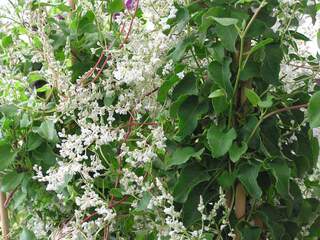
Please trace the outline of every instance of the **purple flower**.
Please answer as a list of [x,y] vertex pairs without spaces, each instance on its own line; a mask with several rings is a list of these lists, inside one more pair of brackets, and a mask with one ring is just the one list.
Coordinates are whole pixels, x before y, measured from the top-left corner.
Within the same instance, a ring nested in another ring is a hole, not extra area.
[[134,7],[134,0],[127,0],[125,6],[126,4],[126,8],[129,10],[132,10]]

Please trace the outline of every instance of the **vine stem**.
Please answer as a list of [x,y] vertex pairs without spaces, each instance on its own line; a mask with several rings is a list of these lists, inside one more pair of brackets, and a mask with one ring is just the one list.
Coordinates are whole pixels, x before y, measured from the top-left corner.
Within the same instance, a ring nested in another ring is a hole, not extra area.
[[4,205],[5,205],[6,198],[6,194],[2,192],[0,192],[0,214],[1,224],[2,234],[3,240],[9,240],[9,223],[8,212]]
[[241,72],[244,67],[243,62],[244,48],[245,38],[248,32],[254,21],[257,17],[259,13],[266,4],[266,0],[263,0],[248,23],[244,30],[239,33],[240,41],[240,47],[239,56],[238,69],[235,83],[231,100],[230,104],[228,122],[228,128],[231,128],[232,124],[232,121],[233,105],[236,98],[236,93],[237,95],[239,85]]
[[279,109],[273,111],[265,115],[263,113],[260,119],[252,132],[249,137],[247,141],[247,144],[249,144],[256,132],[258,128],[262,123],[263,121],[272,116],[280,113],[285,112],[292,110],[298,110],[302,108],[306,108],[308,107],[308,103],[304,103],[306,104],[295,105],[295,106],[286,107]]

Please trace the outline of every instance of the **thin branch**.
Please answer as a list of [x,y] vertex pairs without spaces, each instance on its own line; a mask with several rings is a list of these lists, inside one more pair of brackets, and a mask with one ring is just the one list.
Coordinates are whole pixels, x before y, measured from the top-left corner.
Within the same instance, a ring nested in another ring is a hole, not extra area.
[[294,110],[299,110],[299,109],[308,107],[308,104],[299,104],[301,105],[289,106],[291,107],[286,107],[279,109],[278,109],[267,114],[261,117],[259,121],[248,138],[247,143],[248,144],[249,144],[256,132],[258,128],[262,123],[265,120],[270,117],[280,113],[289,111]]
[[285,112],[292,110],[299,110],[299,109],[308,107],[308,104],[299,104],[301,105],[297,105],[283,108],[275,110],[276,111],[271,112],[263,117],[263,121],[264,120],[272,116],[280,113]]

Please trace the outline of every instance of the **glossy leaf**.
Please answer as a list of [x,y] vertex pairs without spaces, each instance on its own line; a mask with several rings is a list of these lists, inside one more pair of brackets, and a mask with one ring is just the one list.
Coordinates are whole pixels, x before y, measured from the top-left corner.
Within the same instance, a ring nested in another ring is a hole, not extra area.
[[197,83],[197,79],[193,73],[188,73],[175,87],[172,94],[172,98],[175,100],[184,95],[197,95],[198,93]]
[[230,66],[231,60],[229,59],[225,59],[227,60],[224,60],[223,64],[219,64],[221,63],[215,61],[209,64],[208,69],[209,73],[209,77],[213,80],[213,82],[228,93],[228,95],[229,97],[232,93],[232,89],[233,89],[230,81],[231,75]]
[[291,170],[285,162],[281,162],[277,163],[271,163],[270,166],[273,174],[276,180],[276,184],[275,186],[277,190],[277,191],[282,197],[287,198],[288,198],[289,194],[289,182]]
[[280,64],[282,60],[283,57],[282,50],[278,44],[271,44],[265,47],[265,55],[262,66],[261,70],[261,74],[264,81],[269,84],[273,84],[278,85],[279,83]]
[[175,62],[177,62],[181,60],[188,48],[192,45],[193,39],[193,38],[189,36],[179,42],[172,53],[171,53],[169,57]]
[[158,95],[157,99],[160,103],[164,103],[167,97],[169,91],[180,79],[175,75],[172,76],[162,84],[158,91]]
[[217,23],[216,30],[217,34],[221,40],[222,45],[228,50],[232,52],[234,52],[236,51],[235,44],[237,40],[238,36],[238,34],[237,29],[233,26],[225,26],[218,24]]
[[179,131],[178,136],[182,139],[191,134],[196,128],[198,124],[198,121],[203,114],[207,111],[208,107],[206,103],[200,102],[199,101],[197,96],[189,96],[181,105],[178,112],[179,122]]
[[20,235],[20,238],[18,239],[23,240],[36,240],[36,238],[35,234],[31,231],[25,228],[24,228]]
[[209,96],[209,98],[217,98],[223,96],[225,96],[225,94],[224,90],[220,89],[213,91]]
[[231,147],[229,151],[229,155],[231,160],[234,162],[236,162],[240,160],[241,156],[245,153],[246,153],[246,152],[248,148],[247,144],[244,142],[239,146],[234,142]]
[[190,147],[183,147],[185,148],[180,148],[176,149],[171,158],[168,159],[167,166],[170,167],[176,165],[180,165],[185,163],[192,158],[200,159],[201,154],[203,153],[204,149],[197,151],[194,148]]
[[138,203],[136,210],[141,211],[143,211],[147,209],[148,207],[148,205],[152,197],[152,195],[148,192],[144,192],[142,198]]
[[309,102],[308,109],[308,116],[310,124],[311,127],[313,128],[320,127],[320,92],[316,92],[311,98]]
[[233,129],[228,130],[230,131],[225,131],[223,127],[212,125],[208,131],[207,134],[207,138],[210,148],[212,155],[212,156],[216,158],[221,157],[227,153],[231,147],[234,140],[236,139],[237,135],[235,130]]
[[43,122],[42,122],[40,126],[37,130],[37,133],[42,137],[50,142],[57,143],[59,140],[58,136],[56,131],[54,122],[51,120],[47,120]]
[[257,178],[260,170],[260,165],[256,164],[243,164],[239,167],[238,172],[238,177],[241,182],[250,196],[256,199],[260,199],[262,195],[262,191],[260,187],[257,182]]
[[221,186],[226,189],[227,189],[233,186],[234,183],[236,179],[236,177],[234,173],[229,173],[228,171],[224,171],[218,178],[218,181]]
[[122,0],[112,0],[110,1],[109,1],[107,5],[108,7],[108,12],[111,13],[115,13],[119,12],[123,10],[125,6],[124,5],[124,1]]
[[24,173],[20,173],[12,172],[3,176],[1,183],[0,191],[3,192],[8,192],[13,190],[20,184],[23,179],[25,175]]
[[245,94],[251,104],[255,107],[257,106],[260,101],[261,103],[261,101],[260,97],[256,94],[254,90],[246,88],[245,90]]
[[1,171],[4,170],[10,166],[14,161],[16,157],[17,153],[18,152],[13,151],[10,145],[5,143],[1,143],[0,146],[0,169]]
[[190,165],[183,169],[175,186],[174,187],[173,193],[174,199],[176,202],[182,203],[186,202],[187,199],[192,189],[197,185],[202,182],[210,180],[210,176],[206,170],[199,166],[199,164],[192,164],[194,165]]
[[227,26],[234,25],[238,23],[238,19],[232,18],[226,18],[212,17],[211,15],[210,19],[211,18],[215,21],[223,26]]
[[262,231],[261,229],[257,227],[251,226],[250,225],[245,223],[246,222],[241,222],[237,228],[239,229],[241,237],[242,240],[259,240],[261,235]]

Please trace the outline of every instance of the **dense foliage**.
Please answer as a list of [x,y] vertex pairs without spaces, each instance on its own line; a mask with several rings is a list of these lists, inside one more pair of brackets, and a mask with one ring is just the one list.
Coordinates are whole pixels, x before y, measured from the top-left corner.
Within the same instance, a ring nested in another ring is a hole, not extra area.
[[320,238],[320,171],[318,165],[319,145],[315,130],[320,126],[320,108],[319,55],[305,47],[310,40],[306,33],[317,32],[320,6],[316,1],[240,0],[182,0],[178,1],[140,0],[72,1],[68,4],[58,0],[46,1],[18,1],[3,11],[0,33],[0,160],[1,192],[5,192],[7,196],[4,206],[9,212],[11,239],[18,239],[202,239],[306,239],[311,240]]

